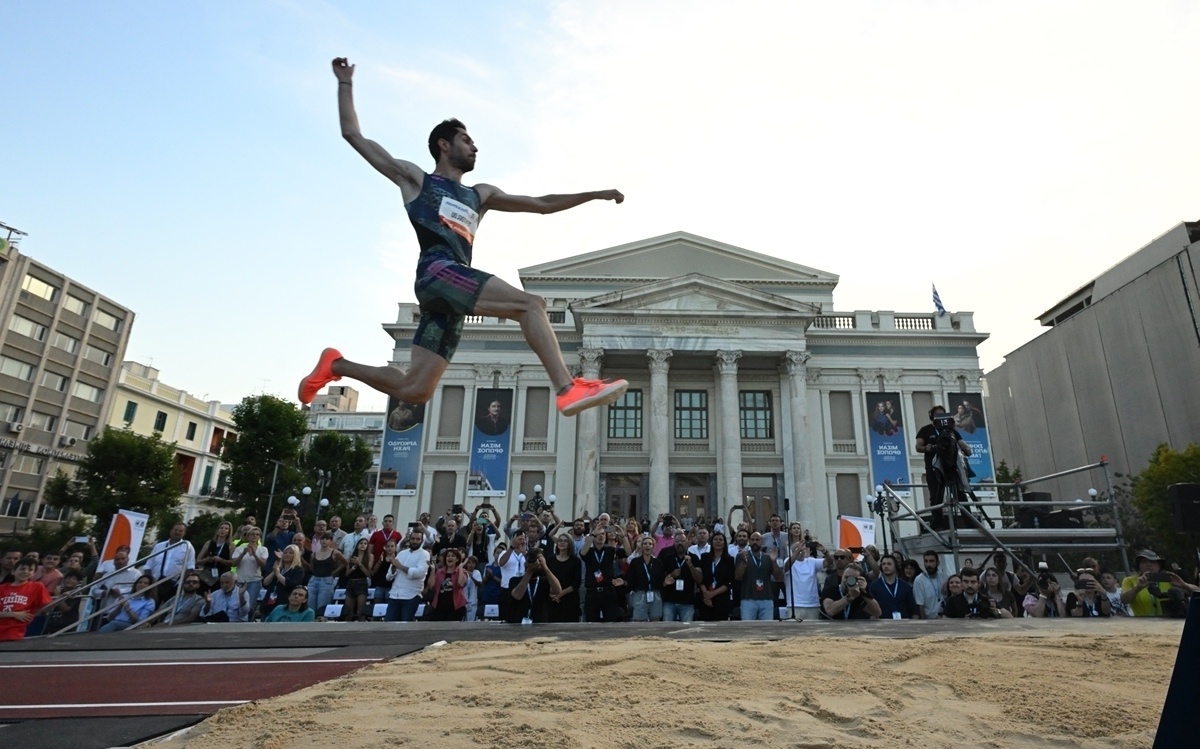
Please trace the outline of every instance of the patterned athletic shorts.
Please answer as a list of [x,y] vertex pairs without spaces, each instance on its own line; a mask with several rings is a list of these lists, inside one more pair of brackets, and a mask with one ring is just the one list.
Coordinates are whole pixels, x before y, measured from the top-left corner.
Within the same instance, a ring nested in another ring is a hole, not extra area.
[[441,255],[435,255],[418,265],[415,292],[422,313],[412,343],[434,353],[448,361],[452,359],[460,340],[465,316],[472,313],[484,286],[493,275],[467,266]]

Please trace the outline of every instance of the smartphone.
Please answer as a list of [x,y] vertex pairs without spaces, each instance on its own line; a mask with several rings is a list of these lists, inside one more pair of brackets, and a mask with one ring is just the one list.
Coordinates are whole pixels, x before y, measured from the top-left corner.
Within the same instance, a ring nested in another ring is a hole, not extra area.
[[1148,574],[1148,580],[1155,583],[1166,582],[1171,582],[1171,577],[1170,573],[1164,572],[1157,572]]
[[74,543],[79,544],[87,544],[90,540],[88,536],[76,536],[74,539]]
[[411,522],[407,525],[410,530],[414,530],[420,527],[418,522]]
[[458,514],[463,512],[463,504],[454,504],[452,507],[452,513]]

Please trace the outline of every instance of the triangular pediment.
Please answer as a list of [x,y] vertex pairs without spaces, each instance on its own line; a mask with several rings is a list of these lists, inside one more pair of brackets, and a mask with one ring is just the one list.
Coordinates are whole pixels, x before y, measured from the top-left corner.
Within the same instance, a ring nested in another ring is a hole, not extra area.
[[831,291],[838,281],[837,275],[767,255],[681,231],[565,258],[520,269],[520,277],[525,283],[552,280],[609,280],[646,281],[676,277],[681,269],[702,269],[706,275],[736,281],[826,288]]
[[700,274],[688,274],[583,299],[572,304],[571,309],[577,316],[591,312],[619,313],[625,311],[647,314],[674,312],[706,316],[713,314],[810,316],[820,314],[820,308],[816,305],[754,289],[741,284]]

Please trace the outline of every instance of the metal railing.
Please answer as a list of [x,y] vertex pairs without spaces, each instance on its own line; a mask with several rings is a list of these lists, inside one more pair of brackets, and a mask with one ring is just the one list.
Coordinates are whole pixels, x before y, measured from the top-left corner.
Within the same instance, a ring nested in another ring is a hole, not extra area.
[[[159,553],[152,552],[121,569],[117,569],[87,584],[74,589],[54,599],[44,607],[38,611],[36,615],[48,615],[52,609],[64,601],[74,598],[81,598],[81,606],[86,602],[91,602],[93,610],[73,624],[54,632],[47,632],[39,637],[55,637],[65,634],[88,632],[91,628],[83,626],[104,615],[118,610],[127,597],[123,595],[108,603],[104,602],[110,587],[104,583],[112,580],[129,568],[144,569],[142,566],[166,553],[166,549]],[[150,623],[166,618],[168,624],[173,623],[176,605],[165,606],[160,603],[158,609],[150,615],[136,622],[127,629],[135,629]],[[183,590],[183,579],[191,569],[181,568],[178,574],[157,579],[144,590],[152,590],[174,579],[178,596]],[[104,591],[98,596],[94,594],[98,589]],[[190,543],[184,540],[179,543]]]

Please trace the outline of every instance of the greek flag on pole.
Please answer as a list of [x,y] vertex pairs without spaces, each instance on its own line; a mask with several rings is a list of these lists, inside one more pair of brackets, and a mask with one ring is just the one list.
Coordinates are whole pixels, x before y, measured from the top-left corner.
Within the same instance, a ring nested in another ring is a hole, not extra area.
[[942,316],[947,312],[936,289],[936,285],[933,285],[932,290],[932,300],[939,316]]

